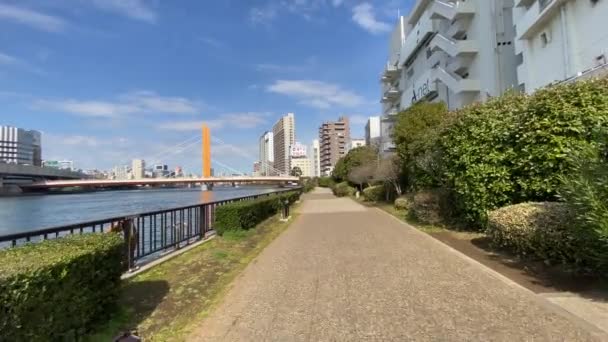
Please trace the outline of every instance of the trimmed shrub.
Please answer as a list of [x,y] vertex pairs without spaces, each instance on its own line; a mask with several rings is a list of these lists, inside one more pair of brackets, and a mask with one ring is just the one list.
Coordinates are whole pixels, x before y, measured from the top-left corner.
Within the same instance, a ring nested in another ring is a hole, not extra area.
[[575,160],[591,144],[597,143],[594,131],[608,127],[608,79],[599,79],[579,82],[542,89],[530,96],[511,94],[495,98],[483,104],[475,104],[456,112],[456,116],[443,131],[440,138],[442,166],[444,170],[444,184],[453,191],[458,212],[467,222],[482,226],[486,223],[488,211],[505,205],[527,201],[554,201],[561,184],[561,177],[572,173],[575,169]]
[[411,204],[411,200],[404,196],[396,199],[395,198],[394,205],[395,209],[402,210],[407,210],[410,208]]
[[271,195],[267,197],[254,200],[240,201],[227,204],[217,207],[215,211],[214,228],[217,234],[221,236],[225,231],[232,230],[247,230],[254,227],[266,219],[276,214],[284,204],[285,200],[290,205],[297,201],[300,197],[300,191],[291,191],[284,193]]
[[385,191],[385,187],[382,185],[374,185],[376,186],[371,186],[364,189],[363,192],[364,199],[367,201],[374,202],[379,202],[384,200],[386,192]]
[[415,193],[412,197],[409,207],[409,214],[415,219],[423,223],[436,225],[444,223],[452,217],[452,208],[448,192],[442,189],[435,189],[431,190],[427,190]]
[[332,188],[335,184],[334,180],[330,177],[320,177],[318,180],[318,186],[321,187],[328,188]]
[[104,321],[115,311],[120,293],[120,279],[123,269],[124,244],[120,233],[74,235],[8,249],[0,250],[0,339],[8,341],[37,341],[78,340],[88,332],[94,325]]
[[580,229],[571,221],[575,214],[573,207],[565,203],[549,202],[533,203],[518,204],[501,208],[489,213],[488,226],[486,232],[495,246],[508,249],[523,257],[540,259],[547,263],[576,265],[579,271],[594,269],[594,263],[591,254],[603,249],[596,236],[589,231]]
[[338,197],[352,196],[356,193],[356,189],[350,186],[348,182],[343,182],[336,184],[332,189],[334,194]]

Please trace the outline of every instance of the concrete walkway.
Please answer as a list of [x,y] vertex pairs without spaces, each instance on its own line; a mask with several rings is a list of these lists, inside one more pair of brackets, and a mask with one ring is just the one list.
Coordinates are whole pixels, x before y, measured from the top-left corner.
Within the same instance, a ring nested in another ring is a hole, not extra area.
[[304,197],[299,216],[288,230],[271,243],[234,283],[221,304],[191,336],[191,341],[583,341],[608,340],[599,330],[554,305],[511,282],[419,231],[376,209],[364,207],[349,199],[338,199],[320,189]]

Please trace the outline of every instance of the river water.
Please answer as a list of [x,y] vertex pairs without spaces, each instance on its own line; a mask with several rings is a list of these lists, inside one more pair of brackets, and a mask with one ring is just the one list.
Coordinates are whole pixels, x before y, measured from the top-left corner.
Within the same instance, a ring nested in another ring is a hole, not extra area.
[[28,195],[12,197],[0,197],[0,236],[13,233],[22,232],[120,216],[132,215],[140,213],[198,204],[271,192],[279,189],[271,187],[263,187],[245,186],[240,188],[226,187],[215,187],[213,191],[202,191],[198,188],[150,189],[80,193],[43,195]]

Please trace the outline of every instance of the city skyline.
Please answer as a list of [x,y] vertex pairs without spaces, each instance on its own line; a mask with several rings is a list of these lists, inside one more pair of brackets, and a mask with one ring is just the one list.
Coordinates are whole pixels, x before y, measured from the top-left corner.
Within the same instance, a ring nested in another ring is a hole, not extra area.
[[[80,168],[110,169],[116,165],[127,165],[134,159],[152,160],[157,151],[167,149],[197,134],[199,123],[208,122],[215,137],[229,144],[240,146],[251,156],[248,160],[228,146],[214,143],[214,152],[223,163],[248,172],[257,155],[257,140],[264,127],[270,127],[283,113],[294,112],[298,117],[298,140],[308,143],[316,137],[318,124],[341,115],[350,116],[355,136],[362,136],[367,117],[377,115],[381,109],[378,102],[380,65],[386,57],[386,40],[396,18],[397,6],[393,1],[366,3],[351,1],[297,1],[282,3],[259,1],[252,4],[222,3],[183,3],[178,6],[172,3],[151,1],[133,1],[134,7],[120,6],[118,2],[83,2],[69,6],[61,2],[50,4],[8,2],[0,4],[0,29],[5,33],[0,55],[0,102],[3,108],[1,124],[42,131],[43,159],[72,160]],[[162,162],[198,171],[200,159],[195,149],[190,152],[176,153]],[[405,12],[411,1],[400,1],[397,5]],[[276,54],[276,46],[281,46],[282,54]],[[247,32],[249,39],[243,39],[243,32]]]

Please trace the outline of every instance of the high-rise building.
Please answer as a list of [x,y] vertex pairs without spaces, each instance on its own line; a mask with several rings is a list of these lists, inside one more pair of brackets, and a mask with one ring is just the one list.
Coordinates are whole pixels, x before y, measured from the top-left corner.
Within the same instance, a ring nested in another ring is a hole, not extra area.
[[381,119],[378,115],[374,117],[369,117],[369,118],[365,127],[365,142],[367,146],[372,146],[379,147],[381,138]]
[[291,171],[290,160],[290,147],[295,144],[295,117],[293,113],[288,113],[288,114],[279,119],[273,127],[273,142],[274,164],[274,169],[282,174],[287,175]]
[[516,30],[514,45],[518,63],[517,74],[520,90],[530,93],[539,88],[551,83],[604,74],[608,74],[608,37],[605,20],[608,16],[608,1],[600,1],[516,0],[513,13]]
[[340,117],[336,122],[326,122],[321,125],[319,129],[320,151],[320,164],[321,174],[326,176],[330,175],[337,161],[347,153],[347,145],[350,140],[350,130],[349,119],[346,117]]
[[263,176],[270,176],[274,174],[273,170],[274,158],[274,145],[273,132],[266,131],[262,135],[259,140],[259,157],[260,167],[259,174]]
[[136,159],[132,160],[132,175],[134,179],[143,179],[145,176],[145,161],[141,159]]
[[313,140],[310,156],[313,172],[313,177],[319,177],[321,176],[320,155],[320,148],[319,139]]
[[0,126],[0,160],[6,163],[38,166],[42,166],[41,143],[41,133],[34,130],[27,130],[11,126]]
[[351,138],[349,142],[347,147],[347,151],[349,151],[355,148],[366,146],[366,140],[364,139]]
[[112,171],[113,175],[113,179],[118,180],[125,180],[129,179],[130,173],[129,167],[124,165],[120,165],[122,166],[115,166]]
[[262,164],[260,161],[256,161],[258,162],[254,162],[253,167],[253,169],[252,176],[256,177],[257,176],[261,176]]

